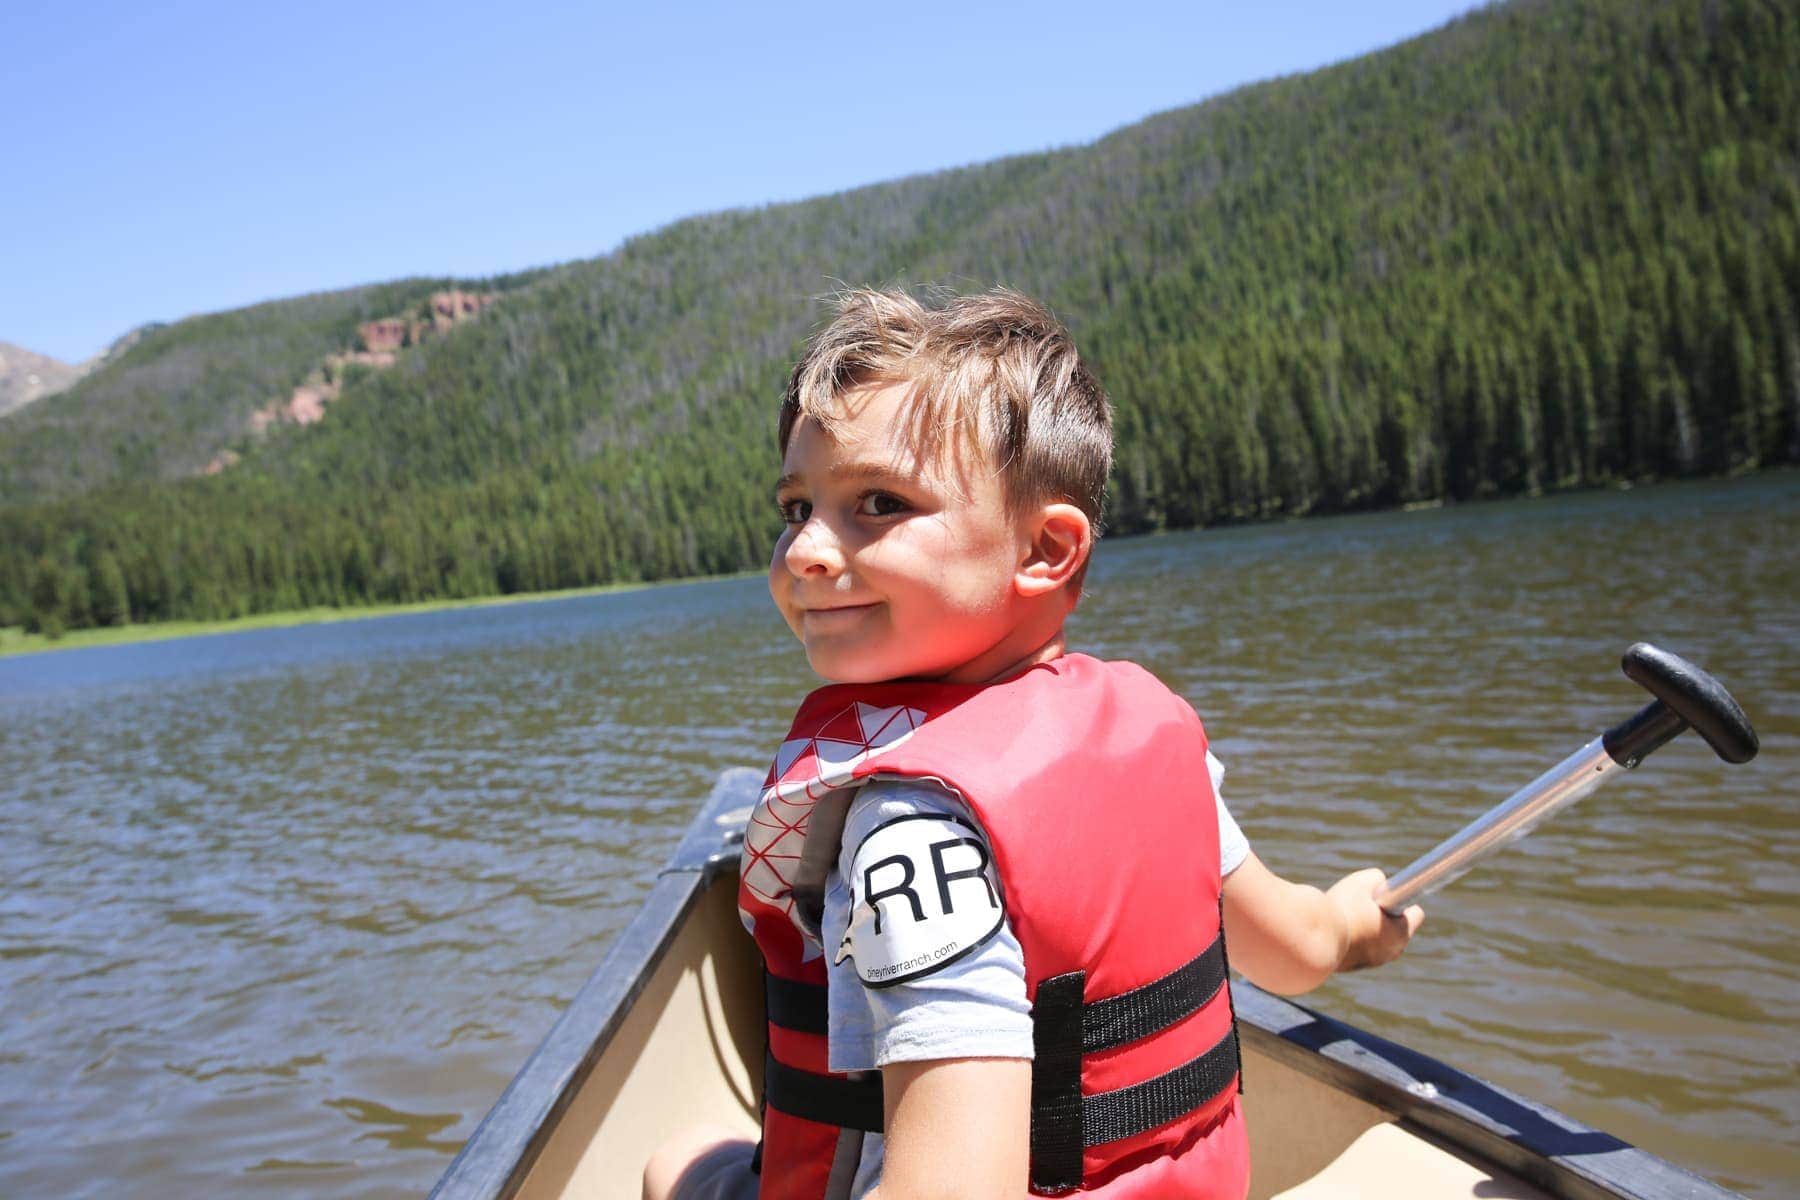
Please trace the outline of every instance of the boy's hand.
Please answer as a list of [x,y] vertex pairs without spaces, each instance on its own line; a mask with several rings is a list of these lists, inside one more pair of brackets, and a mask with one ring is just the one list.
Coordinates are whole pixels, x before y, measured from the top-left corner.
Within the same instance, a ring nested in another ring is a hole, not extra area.
[[1283,879],[1269,870],[1252,851],[1223,884],[1223,915],[1231,965],[1261,987],[1281,995],[1299,995],[1316,987],[1336,972],[1381,964],[1398,957],[1422,922],[1423,911],[1415,905],[1396,918],[1386,915],[1374,901],[1375,890],[1386,878],[1378,868],[1353,872],[1327,891]]
[[1346,935],[1345,949],[1337,969],[1341,971],[1381,965],[1393,960],[1401,954],[1422,923],[1424,916],[1421,906],[1411,905],[1399,915],[1388,915],[1374,900],[1375,891],[1387,880],[1384,872],[1373,867],[1350,873],[1327,891],[1326,898],[1340,913]]

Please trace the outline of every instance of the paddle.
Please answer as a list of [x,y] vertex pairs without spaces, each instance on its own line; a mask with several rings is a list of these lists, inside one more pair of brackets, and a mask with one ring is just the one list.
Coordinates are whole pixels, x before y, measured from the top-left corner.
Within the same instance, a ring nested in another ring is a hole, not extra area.
[[1621,663],[1625,674],[1656,697],[1649,705],[1591,742],[1393,876],[1374,893],[1377,903],[1390,914],[1399,914],[1412,902],[1454,880],[1483,858],[1523,836],[1548,816],[1586,796],[1615,771],[1634,768],[1654,751],[1690,727],[1697,730],[1724,762],[1742,764],[1758,753],[1758,738],[1741,708],[1716,679],[1679,656],[1642,642],[1628,648]]

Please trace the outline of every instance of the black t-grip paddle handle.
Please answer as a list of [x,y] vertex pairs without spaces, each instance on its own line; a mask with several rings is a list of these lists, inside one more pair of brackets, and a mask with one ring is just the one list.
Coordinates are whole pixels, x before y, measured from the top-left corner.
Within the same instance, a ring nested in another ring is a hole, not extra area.
[[1740,707],[1716,680],[1686,660],[1643,642],[1627,649],[1622,664],[1625,674],[1657,697],[1634,716],[1587,743],[1575,753],[1423,855],[1376,889],[1375,902],[1392,915],[1401,913],[1408,904],[1455,879],[1479,861],[1527,833],[1547,817],[1587,795],[1619,769],[1634,767],[1645,757],[1692,725],[1724,760],[1735,764],[1750,760],[1758,750],[1758,739]]
[[1622,767],[1632,767],[1688,727],[1695,728],[1723,761],[1736,764],[1749,761],[1759,750],[1758,738],[1743,710],[1716,679],[1684,658],[1641,641],[1627,649],[1622,660],[1623,672],[1657,698],[1649,705],[1602,736],[1607,755]]

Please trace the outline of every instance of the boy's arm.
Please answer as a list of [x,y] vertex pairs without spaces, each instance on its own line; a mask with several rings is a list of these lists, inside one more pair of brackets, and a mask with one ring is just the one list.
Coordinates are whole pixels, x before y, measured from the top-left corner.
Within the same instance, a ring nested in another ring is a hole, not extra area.
[[1376,868],[1351,873],[1327,891],[1283,879],[1268,869],[1253,852],[1223,881],[1223,914],[1227,948],[1231,964],[1257,985],[1278,994],[1295,995],[1311,990],[1337,971],[1382,964],[1398,957],[1423,920],[1423,909],[1412,905],[1400,916],[1389,916],[1374,902],[1374,891],[1386,876]]
[[884,1160],[880,1187],[870,1194],[871,1200],[960,1200],[964,1198],[1016,1200],[1027,1193],[1029,1142],[1030,1065],[1029,1060],[969,1058],[895,1064],[882,1068],[885,1100]]
[[[828,882],[822,921],[829,985],[831,1057],[833,1069],[881,1069],[886,1110],[879,1198],[886,1200],[950,1197],[1026,1197],[1028,1179],[1031,1030],[1023,954],[1002,907],[1004,898],[978,818],[958,797],[933,782],[876,779],[851,800],[839,842],[839,865]],[[892,855],[913,857],[910,875],[929,879],[934,863],[917,859],[914,842],[883,844],[897,830],[911,830],[925,841],[975,840],[988,884],[960,883],[967,891],[952,913],[936,909],[934,888],[917,909],[891,888],[896,875]],[[895,983],[862,974],[875,965],[919,957],[942,943],[967,945],[967,950]],[[871,898],[878,896],[883,919],[876,920]]]

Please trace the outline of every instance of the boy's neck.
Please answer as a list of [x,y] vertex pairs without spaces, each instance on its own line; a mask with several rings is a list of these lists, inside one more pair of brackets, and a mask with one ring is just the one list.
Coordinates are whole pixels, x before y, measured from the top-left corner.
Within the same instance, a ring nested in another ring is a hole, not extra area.
[[984,684],[998,682],[1020,674],[1038,664],[1052,661],[1066,654],[1066,637],[1063,625],[1058,624],[1048,637],[1008,638],[977,658],[940,677],[939,682],[962,684]]

